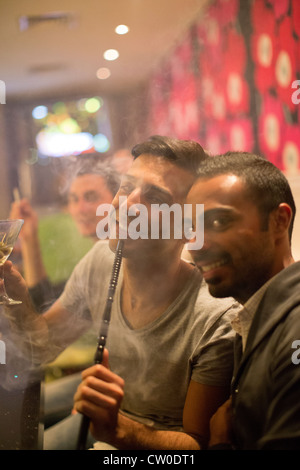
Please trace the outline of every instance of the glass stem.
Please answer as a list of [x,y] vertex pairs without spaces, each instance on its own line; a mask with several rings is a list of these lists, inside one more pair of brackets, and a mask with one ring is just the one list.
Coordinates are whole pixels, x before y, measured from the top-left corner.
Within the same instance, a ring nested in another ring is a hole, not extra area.
[[8,298],[5,287],[4,276],[4,267],[3,263],[0,267],[0,297],[3,298]]

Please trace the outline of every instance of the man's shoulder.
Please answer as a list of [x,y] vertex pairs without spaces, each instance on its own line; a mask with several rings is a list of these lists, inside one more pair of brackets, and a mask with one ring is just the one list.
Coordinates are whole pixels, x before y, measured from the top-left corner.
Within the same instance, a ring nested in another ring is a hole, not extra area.
[[[277,323],[281,322],[288,319],[294,311],[299,312],[300,302],[300,262],[296,262],[284,269],[271,279],[264,295],[258,307],[255,319],[256,323],[265,324],[267,323],[271,327]],[[293,319],[296,313],[293,313]]]
[[103,254],[104,255],[108,255],[112,257],[114,256],[114,254],[111,250],[109,246],[109,242],[106,240],[100,240],[96,242],[91,251],[92,251],[95,253]]
[[109,247],[108,242],[104,241],[100,241],[95,243],[95,244],[76,266],[73,272],[75,274],[81,278],[84,276],[86,280],[91,276],[93,277],[104,274],[108,273],[110,275],[114,259],[114,254]]
[[98,264],[100,260],[103,261],[108,260],[106,261],[112,262],[110,261],[114,259],[114,253],[110,250],[108,241],[99,241],[95,243],[95,244],[83,259],[87,262]]

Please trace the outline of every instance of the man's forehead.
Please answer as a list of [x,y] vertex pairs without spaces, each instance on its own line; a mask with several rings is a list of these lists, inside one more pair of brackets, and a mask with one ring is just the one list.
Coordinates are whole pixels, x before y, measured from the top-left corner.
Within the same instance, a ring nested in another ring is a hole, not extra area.
[[142,154],[133,160],[133,161],[127,173],[127,174],[131,174],[133,172],[137,170],[141,170],[144,168],[150,168],[154,172],[160,173],[164,173],[167,168],[176,168],[177,166],[171,161],[161,156],[157,156],[149,154]]
[[237,176],[233,174],[225,174],[203,179],[201,178],[195,181],[188,195],[188,199],[194,199],[198,197],[202,197],[204,199],[215,199],[217,200],[225,197],[226,199],[233,200],[238,196],[240,197],[244,197],[246,188],[244,183],[242,179]]
[[153,179],[164,181],[173,182],[177,184],[182,180],[189,180],[194,181],[195,177],[190,171],[178,165],[174,162],[164,157],[160,156],[156,156],[148,154],[142,154],[134,160],[126,175],[131,175],[146,179],[155,178]]
[[74,192],[80,190],[86,190],[86,188],[90,189],[91,188],[97,188],[102,187],[98,185],[102,185],[106,183],[105,182],[104,178],[100,175],[89,173],[81,175],[80,175],[75,178],[71,184],[70,188],[70,192]]

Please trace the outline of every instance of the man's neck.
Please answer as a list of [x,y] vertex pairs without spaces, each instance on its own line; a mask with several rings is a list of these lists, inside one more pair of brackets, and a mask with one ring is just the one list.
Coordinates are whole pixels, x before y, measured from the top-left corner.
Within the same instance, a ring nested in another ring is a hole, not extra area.
[[123,260],[122,313],[133,328],[140,328],[153,321],[161,315],[176,298],[189,278],[194,268],[188,263],[179,258],[169,260],[148,260],[138,262],[128,259]]
[[253,296],[267,283],[272,279],[280,272],[295,262],[291,252],[286,252],[284,256],[278,257],[278,261],[274,264],[272,268],[268,274],[259,285],[256,285],[254,289],[248,292],[244,291],[242,296],[235,296],[236,300],[244,306],[249,300]]

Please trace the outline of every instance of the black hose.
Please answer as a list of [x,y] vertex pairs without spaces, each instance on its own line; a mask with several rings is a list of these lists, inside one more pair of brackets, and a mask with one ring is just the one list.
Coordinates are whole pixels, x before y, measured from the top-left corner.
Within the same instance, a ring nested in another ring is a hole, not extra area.
[[[97,347],[94,358],[94,364],[101,364],[103,359],[103,355],[106,342],[111,315],[111,310],[114,296],[118,280],[122,259],[122,254],[123,242],[121,239],[118,243],[115,255],[112,271],[105,308],[104,309],[98,340]],[[87,416],[83,415],[82,418],[78,437],[77,446],[77,450],[86,450],[86,444],[89,428],[90,420]]]

